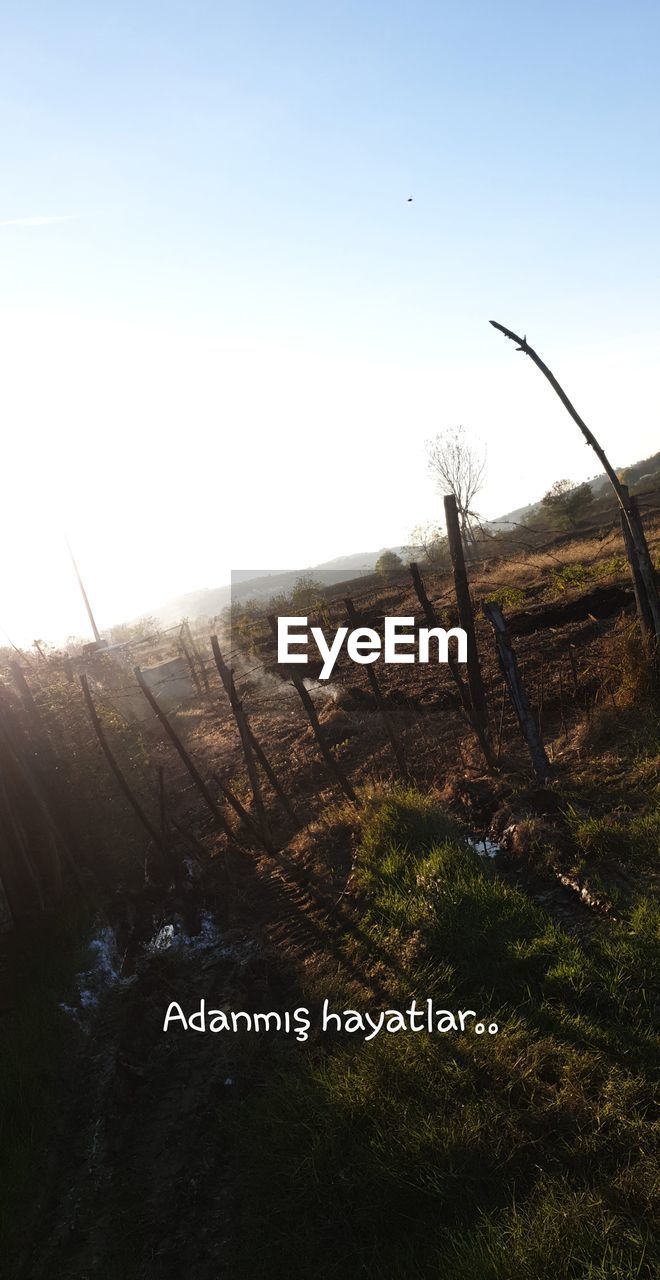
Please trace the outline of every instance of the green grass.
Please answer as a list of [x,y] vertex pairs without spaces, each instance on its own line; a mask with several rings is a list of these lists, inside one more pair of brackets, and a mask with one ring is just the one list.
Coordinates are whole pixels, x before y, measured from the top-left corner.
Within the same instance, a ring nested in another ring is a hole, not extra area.
[[605,559],[596,561],[590,565],[579,562],[565,565],[553,571],[553,583],[559,590],[563,591],[573,588],[580,588],[584,589],[592,582],[600,582],[613,577],[619,577],[626,572],[626,560],[622,557],[615,554]]
[[[390,1007],[405,1008],[411,996],[432,997],[440,1007],[474,1009],[499,1023],[498,1035],[381,1034],[369,1043],[346,1036],[320,1037],[304,1046],[275,1041],[230,1121],[238,1176],[239,1239],[230,1261],[235,1277],[434,1277],[440,1280],[628,1280],[656,1275],[660,1257],[649,1226],[658,1208],[657,1121],[651,1075],[658,1045],[651,1026],[658,964],[658,907],[640,901],[630,919],[607,927],[587,944],[567,935],[522,893],[506,885],[428,798],[402,791],[372,805],[364,820],[357,871],[366,903],[362,927],[393,962],[387,989]],[[307,992],[308,1001],[328,994],[334,1008],[353,1007],[337,980],[332,990]]]
[[651,866],[658,863],[658,854],[660,850],[660,804],[654,808],[640,813],[620,813],[613,815],[583,817],[572,808],[568,813],[569,826],[577,850],[588,860],[595,861],[607,858],[615,858],[627,865]]

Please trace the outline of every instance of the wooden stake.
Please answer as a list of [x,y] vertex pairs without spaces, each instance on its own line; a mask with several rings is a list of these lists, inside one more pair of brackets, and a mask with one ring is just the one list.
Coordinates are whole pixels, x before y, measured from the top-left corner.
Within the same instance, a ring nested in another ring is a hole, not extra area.
[[205,663],[198,645],[194,637],[187,618],[183,625],[187,633],[188,641],[190,647],[198,663],[204,685],[205,691],[209,694],[210,688]]
[[228,698],[238,728],[249,780],[262,839],[267,850],[273,846],[266,812],[261,792],[258,774],[254,759],[248,724],[241,701],[238,697],[232,676],[222,657],[217,636],[213,635],[210,639],[215,662]]
[[[366,664],[364,668],[368,680],[382,718],[398,771],[404,778],[408,776],[408,771],[400,742],[398,738],[381,691],[379,682],[372,665]],[[358,618],[353,601],[347,597],[344,601],[349,621],[355,626],[358,622]]]
[[156,827],[148,817],[127,781],[109,745],[104,730],[97,713],[89,686],[87,674],[82,673],[79,677],[82,690],[94,731],[110,768],[116,779],[125,797],[156,845],[164,852],[163,838]]
[[33,723],[39,727],[40,731],[43,730],[43,724],[40,712],[24,673],[17,661],[13,660],[8,664],[15,685],[27,714],[32,719]]
[[202,688],[192,655],[183,637],[183,627],[179,637],[179,643],[182,654],[186,661],[197,693],[200,698],[202,697]]
[[630,522],[634,520],[637,524],[641,538],[646,542],[636,499],[629,496],[628,485],[622,485],[622,490],[628,502],[628,511],[620,510],[620,522],[628,560],[631,567],[634,591],[638,616],[644,642],[648,644],[652,641],[654,632],[652,615],[643,579],[638,566],[631,530]]
[[[315,738],[322,756],[329,770],[333,775],[344,793],[351,802],[358,806],[357,798],[350,783],[326,742],[322,730],[313,702],[308,691],[305,687],[302,679],[294,668],[288,667],[288,674],[300,698],[309,720]],[[271,615],[269,622],[273,633],[277,638],[277,619]]]
[[493,626],[500,666],[507,683],[514,708],[527,743],[535,772],[541,781],[545,783],[548,779],[550,771],[547,755],[531,711],[518,669],[517,662],[503,615],[499,606],[492,602],[484,602],[482,606],[484,614]]
[[[40,789],[47,802],[49,810],[56,820],[57,832],[70,867],[78,884],[82,887],[78,863],[81,856],[70,815],[64,802],[64,795],[58,770],[59,764],[40,710],[35,700],[22,668],[15,661],[9,664],[30,728],[30,742],[25,744],[24,756],[30,763],[30,768],[36,775]],[[13,722],[13,736],[16,741],[19,732],[18,723]],[[8,707],[5,714],[10,714]]]
[[[474,713],[469,691],[460,673],[458,664],[453,656],[448,655],[448,667],[457,689],[464,712],[468,722],[476,735],[489,768],[496,768],[496,762],[486,736]],[[418,565],[412,562],[409,567],[414,587],[427,621],[432,626],[438,625],[438,619],[434,608],[426,592]]]
[[164,711],[149,688],[139,667],[135,666],[134,673],[138,684],[150,706],[159,720],[182,760],[191,778],[205,802],[215,821],[230,839],[235,837],[233,833],[209,789]]
[[[242,715],[248,732],[250,745],[257,761],[263,770],[272,788],[292,821],[297,824],[298,818],[265,753],[252,729],[246,712],[240,702]],[[231,687],[235,696],[238,697],[235,687],[235,682],[232,669],[228,668],[222,659],[223,664],[228,672]],[[228,692],[229,699],[231,704],[231,696]],[[222,679],[222,671],[218,668],[220,673]]]
[[499,763],[501,755],[503,728],[506,700],[506,693],[507,689],[506,682],[503,680],[502,691],[502,697],[499,722],[498,730],[497,749],[497,755],[496,757]]
[[258,762],[261,766],[272,787],[292,821],[297,824],[298,820],[297,814],[291,805],[272,767],[251,727],[248,721],[248,728],[251,744]]
[[225,784],[216,772],[212,776],[217,785],[228,802],[234,809],[240,819],[244,824],[252,837],[266,848],[268,852],[272,852],[272,848],[266,844],[262,835],[254,823],[251,817],[235,794],[226,783]]
[[468,653],[467,672],[471,700],[476,722],[484,736],[487,737],[488,723],[487,705],[479,661],[473,612],[466,569],[455,496],[452,492],[444,497],[444,506],[449,548],[453,567],[455,591],[458,607],[460,625],[466,633]]
[[490,320],[491,325],[517,344],[517,349],[527,355],[547,379],[569,414],[579,428],[587,442],[596,454],[608,477],[624,514],[630,531],[630,541],[626,543],[633,580],[637,571],[642,582],[652,620],[657,649],[656,657],[660,656],[660,598],[654,569],[639,516],[631,515],[630,500],[604,451],[571,402],[561,386],[550,370],[527,341],[497,322]]

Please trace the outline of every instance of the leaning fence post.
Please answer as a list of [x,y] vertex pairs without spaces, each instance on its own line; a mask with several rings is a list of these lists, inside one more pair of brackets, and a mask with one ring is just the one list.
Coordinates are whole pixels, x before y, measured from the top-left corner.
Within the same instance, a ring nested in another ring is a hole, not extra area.
[[25,710],[39,730],[43,732],[43,724],[40,712],[24,673],[18,662],[13,660],[8,663],[15,686],[23,704]]
[[479,661],[473,613],[457,510],[456,499],[453,493],[443,497],[449,547],[453,570],[455,590],[458,608],[460,625],[466,634],[468,655],[467,664],[467,674],[471,700],[476,720],[485,737],[488,730],[488,716],[486,699]]
[[249,731],[241,702],[238,697],[232,677],[222,657],[217,636],[213,634],[211,641],[213,655],[238,728],[261,836],[267,848],[271,848],[271,836],[257,771],[252,750]]
[[181,651],[187,663],[191,677],[195,686],[196,691],[199,697],[202,698],[202,687],[192,655],[187,645],[183,635],[183,626],[179,636],[179,643]]
[[[377,676],[371,665],[367,664],[364,669],[379,710],[394,757],[398,769],[403,777],[408,777],[408,772],[400,741],[397,736],[383,696]],[[356,610],[352,599],[345,598],[344,603],[349,621],[355,626],[358,619]]]
[[[273,790],[278,797],[288,815],[294,823],[298,823],[298,818],[271,764],[252,729],[247,714],[239,700],[241,712],[247,731],[251,748],[257,760],[264,772]],[[221,655],[222,664],[227,671],[231,688],[237,698],[233,671],[227,667]],[[231,695],[227,689],[229,698],[231,706]],[[220,674],[222,679],[222,670],[218,667]]]
[[194,637],[188,620],[186,619],[183,625],[187,633],[188,641],[190,647],[198,663],[204,685],[205,691],[209,693],[210,689],[206,666],[200,650]]
[[627,485],[621,484],[623,496],[627,504],[627,511],[622,507],[620,511],[620,522],[627,556],[632,573],[634,591],[638,616],[644,642],[648,644],[652,641],[654,631],[652,614],[647,593],[639,567],[631,530],[631,525],[633,521],[637,523],[640,535],[646,545],[645,537],[639,514],[639,510],[635,498],[629,496],[629,490]]
[[651,617],[656,646],[655,659],[660,662],[660,594],[654,569],[638,511],[631,510],[630,500],[607,456],[593,434],[579,414],[555,377],[536,351],[527,343],[526,336],[521,337],[497,322],[490,320],[491,325],[517,344],[517,350],[527,355],[544,375],[590,446],[594,450],[610,481],[629,527],[630,539],[625,540],[633,581],[638,573],[643,587]]
[[235,794],[227,784],[222,781],[218,774],[214,773],[213,778],[225,798],[235,811],[252,837],[265,848],[267,852],[273,853],[272,846],[266,842],[263,835]]
[[[325,740],[315,707],[302,679],[294,669],[290,667],[287,669],[291,680],[298,693],[309,720],[313,733],[326,764],[349,800],[357,806],[358,802],[354,791],[348,779],[341,768]],[[275,616],[269,616],[269,623],[273,634],[277,639],[277,620]]]
[[545,783],[548,779],[550,771],[549,761],[536,723],[532,714],[518,668],[516,657],[501,609],[495,602],[484,602],[482,606],[484,614],[493,627],[501,670],[506,680],[514,708],[527,743],[535,772],[541,781]]
[[[490,768],[496,768],[496,761],[485,733],[474,712],[468,689],[460,673],[457,662],[453,656],[448,655],[448,664],[451,675],[456,685],[462,706],[468,721],[478,740],[485,759]],[[426,592],[418,565],[413,562],[409,566],[414,587],[425,616],[431,627],[438,626],[437,614]]]
[[134,671],[137,682],[147,701],[161,723],[183,762],[190,776],[218,825],[229,838],[235,838],[233,833],[209,789],[164,711],[149,688],[139,667],[135,666]]
[[82,673],[79,678],[82,690],[94,731],[110,768],[130,805],[156,845],[164,854],[164,833],[160,833],[148,817],[127,781],[108,743],[104,729],[99,719],[89,686],[87,674]]
[[266,755],[248,722],[248,730],[251,744],[257,760],[261,766],[272,787],[292,821],[298,823],[298,818],[283,789]]
[[78,883],[82,884],[77,864],[80,854],[71,817],[63,801],[63,793],[58,772],[58,761],[42,716],[24,672],[17,662],[12,661],[9,665],[25,712],[33,733],[33,748],[30,753],[40,785],[57,820],[67,854],[68,861]]

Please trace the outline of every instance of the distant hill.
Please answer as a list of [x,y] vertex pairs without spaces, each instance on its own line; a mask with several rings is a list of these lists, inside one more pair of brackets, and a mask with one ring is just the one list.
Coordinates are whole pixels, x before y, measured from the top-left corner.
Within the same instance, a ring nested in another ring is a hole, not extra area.
[[[654,455],[623,468],[617,468],[618,473],[628,485],[632,493],[638,487],[660,487],[660,451]],[[537,512],[540,506],[540,500],[509,512],[494,520],[485,522],[486,526],[501,530],[503,526],[524,523],[525,519]],[[607,476],[603,471],[591,477],[588,481],[596,498],[607,496],[610,483]]]
[[150,611],[150,615],[164,627],[172,626],[184,618],[215,617],[233,601],[251,599],[266,600],[276,595],[290,593],[301,576],[312,576],[327,586],[355,579],[373,572],[377,560],[385,550],[391,550],[405,558],[405,547],[386,548],[382,547],[377,550],[343,556],[315,565],[281,571],[239,570],[232,573],[232,584],[202,589],[181,595]]
[[[205,588],[176,597],[150,613],[164,627],[172,626],[184,618],[215,617],[234,600],[258,599],[262,601],[279,594],[289,594],[301,576],[308,575],[316,578],[328,586],[355,579],[373,572],[377,560],[384,550],[393,550],[405,560],[411,557],[408,547],[381,548],[337,557],[319,564],[290,570],[238,570],[232,574],[232,583],[212,588]],[[637,486],[660,487],[660,452],[619,470],[633,492]],[[537,511],[540,505],[540,500],[508,512],[494,520],[483,522],[495,531],[522,523]],[[589,479],[596,499],[607,499],[609,480],[602,472]]]

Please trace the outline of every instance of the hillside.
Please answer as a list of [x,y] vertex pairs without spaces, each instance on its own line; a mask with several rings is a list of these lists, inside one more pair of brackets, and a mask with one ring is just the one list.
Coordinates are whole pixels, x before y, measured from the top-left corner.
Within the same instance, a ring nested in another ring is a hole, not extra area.
[[361,552],[339,557],[317,564],[284,571],[238,570],[232,574],[232,583],[214,588],[205,588],[176,597],[150,612],[163,627],[171,626],[186,617],[192,620],[219,615],[232,601],[265,600],[277,594],[289,594],[301,576],[319,576],[325,587],[372,573],[379,556],[386,550],[391,549],[401,556],[405,556],[405,548],[381,548],[377,550]]
[[[186,617],[192,620],[217,617],[232,601],[263,600],[278,594],[289,594],[298,578],[304,575],[318,575],[326,587],[373,573],[377,560],[384,550],[393,550],[405,560],[411,559],[409,547],[399,546],[355,553],[338,557],[313,565],[284,571],[236,570],[232,575],[232,583],[190,592],[176,597],[151,611],[151,615],[162,627],[170,627]],[[633,492],[640,488],[660,489],[660,452],[619,470]],[[484,528],[494,531],[524,523],[538,512],[541,503],[537,500],[485,522]],[[591,513],[593,518],[603,516],[614,505],[607,477],[601,471],[589,480],[596,500]]]

